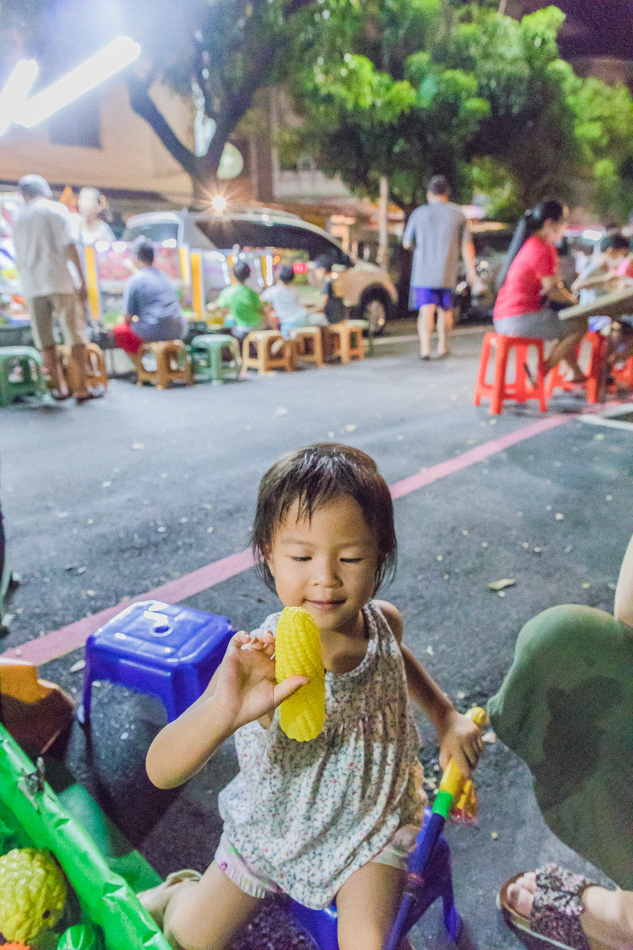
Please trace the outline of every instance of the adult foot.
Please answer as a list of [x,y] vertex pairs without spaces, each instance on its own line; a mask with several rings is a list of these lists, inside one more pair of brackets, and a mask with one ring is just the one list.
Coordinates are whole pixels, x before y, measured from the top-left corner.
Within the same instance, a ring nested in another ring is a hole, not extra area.
[[423,354],[421,355],[420,355],[419,359],[423,361],[430,361],[430,355],[428,354]]
[[165,881],[156,887],[142,892],[137,895],[138,899],[148,912],[160,929],[163,930],[165,912],[170,901],[179,885],[187,881],[199,881],[201,876],[199,872],[188,869],[170,873]]
[[451,350],[447,349],[443,351],[438,351],[436,354],[436,359],[443,359],[449,356],[450,355],[450,351]]

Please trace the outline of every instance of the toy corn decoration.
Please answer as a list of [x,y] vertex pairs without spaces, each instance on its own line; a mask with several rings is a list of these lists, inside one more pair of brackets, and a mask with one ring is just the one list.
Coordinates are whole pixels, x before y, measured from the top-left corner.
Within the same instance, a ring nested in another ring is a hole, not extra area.
[[280,726],[287,736],[298,741],[308,741],[317,737],[323,729],[325,718],[325,673],[323,663],[319,630],[309,613],[301,607],[287,607],[282,612],[277,625],[275,645],[276,682],[281,682],[291,676],[302,675],[309,678],[309,682],[280,705]]

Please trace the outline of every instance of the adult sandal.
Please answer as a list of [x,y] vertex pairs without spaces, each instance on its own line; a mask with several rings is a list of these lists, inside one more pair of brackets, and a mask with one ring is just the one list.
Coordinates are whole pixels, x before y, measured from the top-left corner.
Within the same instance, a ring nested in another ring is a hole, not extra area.
[[536,871],[536,890],[529,919],[512,907],[508,899],[508,888],[522,877],[526,872],[517,873],[504,884],[497,896],[497,906],[508,925],[515,930],[524,945],[532,950],[539,948],[554,947],[564,950],[591,950],[579,918],[585,907],[581,898],[585,889],[595,884],[583,876],[575,874],[555,864],[548,864]]

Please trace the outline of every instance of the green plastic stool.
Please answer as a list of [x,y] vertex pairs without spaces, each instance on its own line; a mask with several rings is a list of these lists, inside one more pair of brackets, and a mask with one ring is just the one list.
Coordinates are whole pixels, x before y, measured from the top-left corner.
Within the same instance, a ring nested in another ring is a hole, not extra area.
[[43,366],[42,359],[38,351],[32,347],[23,346],[0,347],[0,406],[10,405],[17,397],[25,395],[44,395],[47,391],[46,383],[43,374]]
[[[222,384],[225,380],[230,378],[238,380],[242,364],[239,342],[233,337],[226,334],[205,334],[194,337],[188,348],[192,361],[193,374],[195,379],[208,380],[215,384]],[[230,352],[231,360],[223,360],[223,353],[227,348]]]

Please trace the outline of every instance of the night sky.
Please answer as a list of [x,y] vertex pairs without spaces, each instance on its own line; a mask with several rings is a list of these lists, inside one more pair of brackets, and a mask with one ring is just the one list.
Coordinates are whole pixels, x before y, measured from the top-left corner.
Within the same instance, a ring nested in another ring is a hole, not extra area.
[[[623,59],[633,59],[633,0],[555,0],[556,5],[568,15],[563,34],[560,38],[561,53],[566,57],[585,56],[607,56]],[[524,14],[549,5],[550,4],[537,0],[519,0]]]

